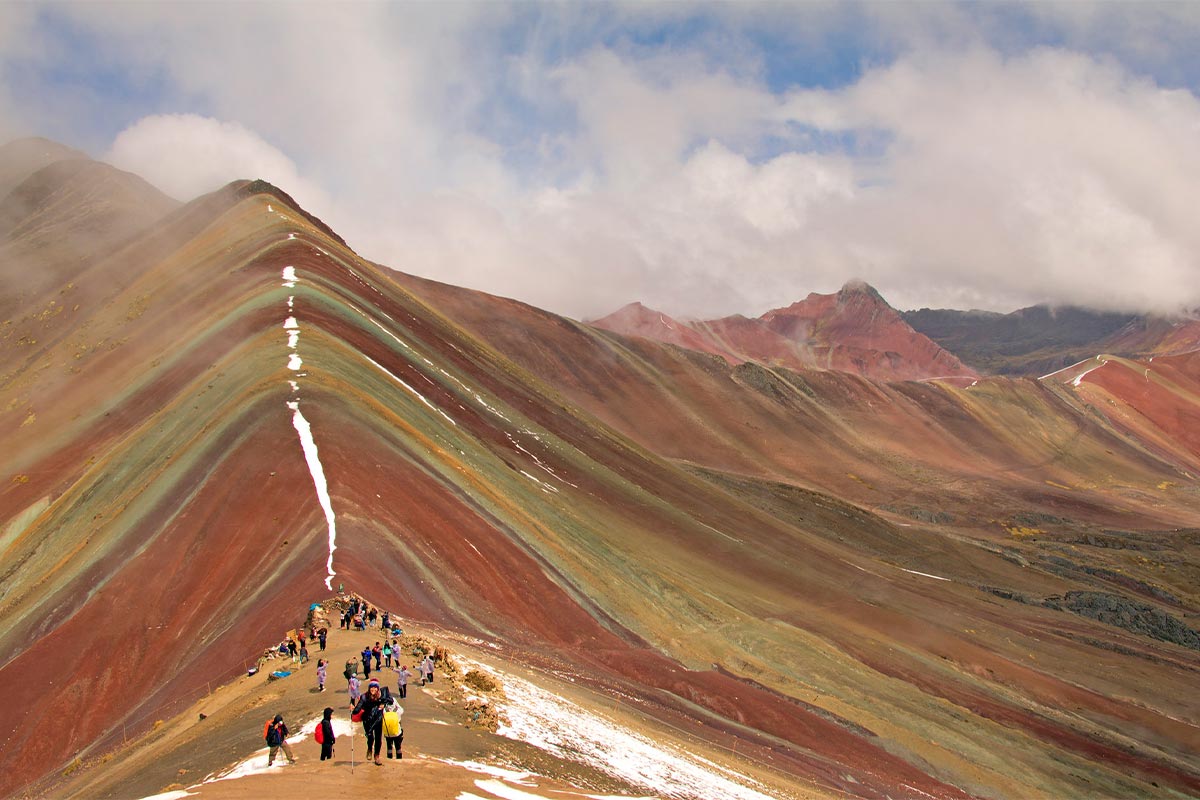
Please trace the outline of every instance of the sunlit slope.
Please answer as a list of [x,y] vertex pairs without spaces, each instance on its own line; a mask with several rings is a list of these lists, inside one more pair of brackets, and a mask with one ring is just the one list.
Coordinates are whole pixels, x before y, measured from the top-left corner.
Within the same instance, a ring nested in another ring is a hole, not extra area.
[[[792,776],[798,791],[814,785],[858,796],[1145,795],[1161,787],[1197,792],[1195,650],[1036,603],[1002,599],[989,586],[1040,600],[1108,579],[1042,570],[1039,551],[962,538],[1021,512],[1064,507],[1083,525],[1135,514],[1149,527],[1194,523],[1195,506],[1175,501],[1195,488],[1172,462],[1132,441],[1049,386],[985,381],[966,391],[922,384],[885,385],[833,373],[778,373],[609,336],[520,304],[407,279],[365,262],[278,191],[261,184],[235,186],[183,208],[154,234],[117,253],[133,276],[129,285],[58,324],[3,388],[2,434],[12,443],[0,494],[0,688],[5,709],[0,792],[62,765],[75,750],[98,752],[120,739],[122,724],[142,730],[205,682],[237,674],[299,609],[343,583],[411,617],[493,641],[516,662],[547,666],[605,690],[695,735],[738,746],[738,752]],[[63,652],[91,654],[71,666],[69,689],[48,665]],[[916,520],[939,510],[958,520],[948,531]],[[1195,596],[1175,593],[1171,614],[1195,613]],[[108,343],[76,360],[80,337]],[[845,501],[879,507],[900,525]]]

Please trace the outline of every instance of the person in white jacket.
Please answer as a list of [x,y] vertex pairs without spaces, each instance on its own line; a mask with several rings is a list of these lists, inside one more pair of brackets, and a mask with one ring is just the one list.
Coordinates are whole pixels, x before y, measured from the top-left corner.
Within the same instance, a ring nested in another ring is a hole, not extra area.
[[426,683],[432,684],[434,679],[434,662],[431,655],[427,655],[421,663],[419,668],[422,675],[422,686]]

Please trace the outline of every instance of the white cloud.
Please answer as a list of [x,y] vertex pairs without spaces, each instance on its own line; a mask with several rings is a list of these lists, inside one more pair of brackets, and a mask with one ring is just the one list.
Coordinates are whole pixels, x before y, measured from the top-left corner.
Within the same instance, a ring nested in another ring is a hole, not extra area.
[[329,204],[323,191],[301,176],[294,162],[254,132],[235,122],[224,122],[191,114],[149,116],[139,120],[120,133],[103,159],[113,165],[140,175],[167,194],[185,201],[217,189],[233,180],[261,178],[281,187],[302,204],[319,213]]
[[[512,296],[575,316],[598,315],[634,298],[679,314],[757,313],[862,276],[898,306],[942,305],[1008,308],[1043,300],[1158,309],[1200,304],[1199,239],[1192,221],[1200,178],[1200,107],[1192,90],[1167,91],[1108,56],[1023,47],[1009,7],[925,7],[912,15],[877,6],[722,7],[712,12],[722,23],[708,39],[676,43],[654,31],[691,18],[693,7],[360,6],[152,4],[112,7],[55,6],[78,27],[93,32],[106,68],[142,85],[164,84],[155,112],[122,122],[108,158],[184,199],[235,178],[265,177],[295,195],[369,257],[407,271]],[[767,54],[750,33],[769,29],[801,51],[836,52],[823,38],[843,25],[873,22],[876,37],[898,51],[837,88],[779,93],[766,80]],[[1026,9],[1035,26],[1064,30],[1067,41],[1116,41],[1132,53],[1143,45],[1119,39],[1121,15],[1103,7],[1094,14]],[[1137,22],[1139,38],[1168,24],[1194,31],[1190,17],[1166,14]],[[60,99],[51,85],[37,97]]]

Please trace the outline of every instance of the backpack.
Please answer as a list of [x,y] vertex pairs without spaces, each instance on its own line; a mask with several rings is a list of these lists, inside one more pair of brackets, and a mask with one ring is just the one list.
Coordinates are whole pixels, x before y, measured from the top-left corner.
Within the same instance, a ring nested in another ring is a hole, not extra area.
[[323,721],[318,723],[314,732],[314,739],[319,744],[324,744],[324,726]]
[[383,736],[392,737],[400,735],[401,730],[400,717],[397,712],[389,710],[383,713]]
[[268,745],[274,747],[280,745],[282,740],[281,730],[270,722],[269,721],[265,738]]

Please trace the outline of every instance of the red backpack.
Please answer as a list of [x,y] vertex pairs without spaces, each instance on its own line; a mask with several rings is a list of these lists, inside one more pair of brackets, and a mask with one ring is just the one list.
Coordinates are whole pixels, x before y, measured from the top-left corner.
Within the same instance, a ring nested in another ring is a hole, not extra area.
[[314,732],[314,738],[319,745],[324,743],[323,721],[318,723]]

